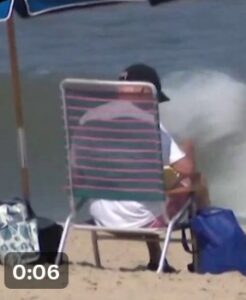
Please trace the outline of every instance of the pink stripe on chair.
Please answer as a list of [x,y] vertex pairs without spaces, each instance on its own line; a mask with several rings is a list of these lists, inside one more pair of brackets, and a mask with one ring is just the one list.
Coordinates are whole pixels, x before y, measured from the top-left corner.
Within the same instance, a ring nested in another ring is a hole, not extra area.
[[[106,103],[108,102],[120,100],[120,101],[124,101],[124,98],[107,98],[107,99],[92,97],[81,96],[77,95],[67,94],[66,97],[67,100],[79,100],[91,102],[102,102]],[[144,103],[151,104],[150,100],[131,99],[131,102]],[[129,99],[125,100],[126,102],[127,101],[129,101]]]
[[161,153],[159,149],[149,149],[151,150],[143,149],[130,149],[112,148],[93,148],[93,149],[90,147],[76,145],[77,150],[78,149],[85,150],[89,150],[95,152],[117,152],[121,151],[123,153],[157,153]]
[[92,109],[90,107],[76,106],[69,105],[68,107],[67,105],[67,109],[71,111],[86,111]]
[[136,139],[116,138],[101,137],[97,137],[73,135],[73,138],[79,140],[94,141],[98,141],[115,142],[119,142],[136,143],[142,142],[145,143],[160,144],[160,141],[155,139]]
[[[71,106],[67,106],[68,112],[69,110],[72,111],[87,111],[91,110],[91,107],[85,107],[79,106],[69,105]],[[151,114],[155,113],[155,110],[146,110],[146,112],[149,112]]]
[[[96,126],[90,126],[84,125],[82,126],[69,126],[69,129],[81,131],[83,131],[90,130],[88,131],[109,132],[128,133],[132,133],[133,131],[132,129],[121,129],[109,128],[103,127],[105,128],[100,128]],[[134,132],[139,133],[146,133],[150,132],[152,133],[156,133],[156,131],[154,128],[150,129],[149,128],[147,129],[135,129],[134,128]]]

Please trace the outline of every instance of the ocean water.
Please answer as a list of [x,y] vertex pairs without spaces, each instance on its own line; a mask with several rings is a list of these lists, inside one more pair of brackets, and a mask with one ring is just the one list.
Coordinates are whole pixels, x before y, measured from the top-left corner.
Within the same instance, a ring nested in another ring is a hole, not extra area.
[[[246,58],[245,19],[246,4],[245,0],[183,0],[170,2],[153,8],[143,3],[102,7],[67,12],[25,20],[16,17],[16,32],[22,83],[22,92],[30,172],[31,196],[32,203],[37,213],[62,220],[68,211],[67,196],[63,188],[66,182],[65,152],[61,117],[59,83],[64,77],[116,78],[119,72],[131,63],[142,62],[149,64],[156,68],[161,76],[164,90],[171,98],[171,103],[161,104],[161,118],[171,133],[179,140],[185,137],[192,138],[195,144],[199,169],[206,175],[210,191],[211,200],[214,205],[232,208],[240,218],[246,218],[246,132]],[[16,137],[14,111],[11,99],[11,89],[8,52],[5,25],[0,23],[0,200],[21,194],[19,182],[19,165],[16,147]]]

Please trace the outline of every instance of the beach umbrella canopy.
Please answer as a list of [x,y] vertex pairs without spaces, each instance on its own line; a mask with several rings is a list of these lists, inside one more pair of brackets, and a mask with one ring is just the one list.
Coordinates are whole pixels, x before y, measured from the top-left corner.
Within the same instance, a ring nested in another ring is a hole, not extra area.
[[158,4],[162,2],[168,2],[173,0],[112,0],[0,0],[0,21],[4,21],[10,18],[13,10],[17,12],[20,16],[25,17],[31,17],[40,15],[52,12],[70,9],[87,7],[92,6],[108,4],[112,4],[126,2],[148,2],[152,5]]
[[119,2],[124,2],[124,0],[67,0],[0,0],[0,20],[6,20],[10,17],[13,10],[15,10],[20,16],[25,17],[30,17],[56,11],[69,9],[89,6],[96,5],[100,5]]
[[[29,190],[28,167],[26,151],[26,146],[23,116],[21,98],[21,89],[20,85],[18,64],[15,37],[13,13],[15,12],[22,17],[32,17],[44,14],[56,12],[71,9],[103,5],[131,2],[144,2],[148,0],[0,0],[0,22],[7,22],[7,32],[9,47],[10,62],[13,91],[13,98],[16,118],[18,139],[19,154],[21,166],[21,185],[23,198],[28,202],[29,200]],[[149,0],[150,5],[155,5],[162,2],[168,2],[172,0]]]

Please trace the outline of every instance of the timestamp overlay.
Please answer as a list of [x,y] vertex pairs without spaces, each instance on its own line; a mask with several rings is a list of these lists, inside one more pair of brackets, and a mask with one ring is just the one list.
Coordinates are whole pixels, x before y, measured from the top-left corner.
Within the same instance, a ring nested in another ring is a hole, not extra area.
[[[4,278],[5,286],[10,289],[64,289],[68,285],[69,279],[69,261],[68,257],[64,252],[62,255],[62,263],[58,265],[54,264],[42,263],[36,262],[29,264],[25,264],[16,261],[16,263],[10,265],[8,262],[14,261],[18,254],[18,253],[9,253],[5,256],[4,261]],[[44,255],[47,257],[55,257],[56,253],[48,253]],[[23,253],[19,253],[19,256],[23,257]],[[28,256],[27,252],[24,256]]]

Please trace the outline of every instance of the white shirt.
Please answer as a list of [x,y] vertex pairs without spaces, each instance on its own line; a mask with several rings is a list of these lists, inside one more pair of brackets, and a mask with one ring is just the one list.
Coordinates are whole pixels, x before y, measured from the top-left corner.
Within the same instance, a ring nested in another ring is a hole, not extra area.
[[[147,201],[143,202],[131,201],[117,201],[102,199],[98,199],[96,200],[91,200],[90,207],[90,214],[93,218],[97,225],[101,226],[118,228],[127,229],[134,229],[144,227],[152,222],[164,212],[164,200],[161,204],[159,201]],[[183,153],[176,143],[169,134],[163,125],[160,125],[161,131],[162,153],[164,164],[172,164],[181,159],[185,157],[184,151]]]

